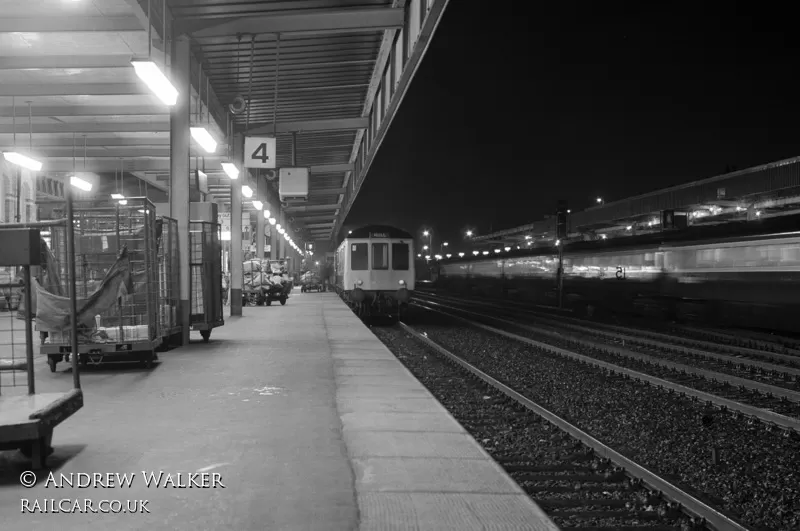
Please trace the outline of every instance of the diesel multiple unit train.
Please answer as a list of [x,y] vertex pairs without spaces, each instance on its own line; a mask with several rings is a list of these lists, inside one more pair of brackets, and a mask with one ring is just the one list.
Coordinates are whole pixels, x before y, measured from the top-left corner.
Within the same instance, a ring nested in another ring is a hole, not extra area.
[[415,287],[415,276],[413,238],[411,234],[393,227],[373,225],[351,231],[338,248],[334,258],[335,280],[335,289],[348,303],[356,307],[357,311],[362,314],[383,313],[398,313],[408,304]]
[[437,289],[470,295],[507,298],[553,306],[558,305],[588,314],[599,312],[641,315],[673,320],[800,333],[800,216],[787,216],[755,221],[731,223],[598,241],[569,243],[562,247],[520,250],[486,256],[441,261],[438,271]]

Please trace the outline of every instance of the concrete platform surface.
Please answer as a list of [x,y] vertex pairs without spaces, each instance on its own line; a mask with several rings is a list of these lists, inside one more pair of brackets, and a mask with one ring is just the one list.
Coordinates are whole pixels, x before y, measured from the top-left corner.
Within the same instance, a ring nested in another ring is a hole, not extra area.
[[[50,471],[39,472],[34,488],[20,485],[29,462],[16,452],[0,452],[0,529],[130,530],[391,530],[554,529],[541,512],[436,401],[334,294],[300,294],[298,289],[285,306],[245,308],[243,318],[228,318],[225,326],[214,330],[208,345],[193,334],[193,344],[160,355],[161,361],[151,370],[132,365],[87,367],[82,373],[85,407],[55,429]],[[51,374],[43,356],[36,356],[37,392],[69,391],[72,381],[67,364],[60,364],[58,373]],[[108,474],[128,474],[125,486],[109,486]],[[160,488],[146,482],[146,477],[161,475]],[[75,486],[58,485],[61,478],[75,480]],[[96,488],[78,487],[87,480]],[[127,514],[110,514],[123,508]]]

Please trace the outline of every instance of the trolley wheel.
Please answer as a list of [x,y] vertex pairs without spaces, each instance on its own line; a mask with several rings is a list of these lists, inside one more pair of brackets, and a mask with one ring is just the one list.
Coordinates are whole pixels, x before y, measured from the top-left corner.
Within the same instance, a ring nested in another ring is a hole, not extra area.
[[48,356],[48,364],[50,368],[51,372],[55,373],[56,371],[56,367],[59,360],[54,356]]
[[141,361],[145,368],[149,369],[153,367],[154,361],[156,358],[155,351],[151,350],[143,355]]
[[201,330],[200,333],[204,342],[208,343],[210,338],[211,332],[211,330]]
[[285,305],[287,301],[287,299],[284,295],[282,298],[281,296],[280,303],[281,305]]

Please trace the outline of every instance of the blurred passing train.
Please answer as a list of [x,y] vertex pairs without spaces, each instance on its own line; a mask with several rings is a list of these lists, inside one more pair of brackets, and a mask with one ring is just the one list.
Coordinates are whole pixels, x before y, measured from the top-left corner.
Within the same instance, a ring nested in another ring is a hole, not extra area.
[[595,311],[644,315],[674,320],[697,321],[717,325],[763,329],[799,333],[800,327],[800,216],[787,216],[752,222],[738,222],[615,239],[566,244],[563,248],[546,248],[512,251],[499,255],[449,260],[440,263],[437,289],[475,295],[513,299],[549,305],[561,304],[578,312],[591,315]]
[[415,277],[413,239],[412,235],[394,227],[373,225],[351,231],[336,251],[334,262],[335,276],[335,288],[345,301],[355,306],[360,314],[380,313],[398,313],[407,306],[415,287]]

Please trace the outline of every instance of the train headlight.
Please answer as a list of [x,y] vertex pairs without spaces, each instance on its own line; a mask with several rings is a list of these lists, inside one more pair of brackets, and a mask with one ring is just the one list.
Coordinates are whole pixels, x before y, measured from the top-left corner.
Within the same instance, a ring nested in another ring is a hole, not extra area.
[[405,280],[399,280],[399,284],[401,285],[405,285],[406,284]]
[[359,286],[363,284],[363,280],[360,279],[356,282],[358,286],[359,284]]

